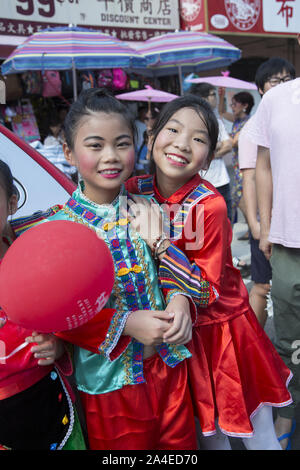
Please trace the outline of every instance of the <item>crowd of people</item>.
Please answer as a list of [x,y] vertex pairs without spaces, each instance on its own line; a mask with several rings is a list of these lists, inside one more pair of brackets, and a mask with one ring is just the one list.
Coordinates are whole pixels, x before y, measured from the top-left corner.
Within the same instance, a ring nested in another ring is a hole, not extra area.
[[[48,335],[17,327],[0,311],[0,341],[4,341],[9,352],[26,339],[27,346],[0,365],[0,449],[153,450],[231,450],[231,439],[240,438],[247,450],[289,450],[295,425],[295,410],[299,400],[299,370],[292,359],[299,328],[299,202],[297,185],[300,169],[297,155],[299,140],[299,101],[300,79],[296,79],[294,66],[281,58],[272,58],[261,65],[256,72],[256,84],[262,99],[253,115],[254,96],[247,92],[236,93],[231,101],[232,114],[224,110],[224,90],[218,90],[210,84],[195,85],[184,95],[169,102],[160,109],[142,108],[137,120],[126,105],[103,87],[84,90],[70,108],[62,126],[53,126],[47,142],[61,144],[66,163],[78,173],[78,188],[59,210],[45,212],[40,222],[66,220],[90,226],[106,243],[112,255],[115,269],[115,283],[108,302],[103,310],[106,322],[83,326],[81,330]],[[9,216],[17,212],[18,196],[9,167],[0,161],[0,198],[1,259],[19,234],[33,225],[33,219],[9,222]],[[249,226],[253,286],[249,295],[231,251],[233,226],[240,208]],[[276,338],[274,344],[265,332],[266,298],[271,290]],[[232,186],[223,157],[232,150],[234,177]],[[232,122],[232,132],[227,132],[223,122],[224,117]],[[118,216],[112,223],[111,211]],[[74,383],[67,379],[73,373]],[[100,346],[95,349],[95,336]]]

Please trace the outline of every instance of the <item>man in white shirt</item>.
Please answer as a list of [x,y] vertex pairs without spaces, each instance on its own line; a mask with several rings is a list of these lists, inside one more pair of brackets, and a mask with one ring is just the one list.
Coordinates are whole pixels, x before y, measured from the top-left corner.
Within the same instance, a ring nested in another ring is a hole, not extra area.
[[[256,168],[256,179],[257,195],[260,219],[260,248],[271,262],[272,270],[272,286],[271,291],[273,303],[275,335],[275,345],[282,358],[294,374],[288,386],[295,403],[278,410],[280,420],[276,426],[278,435],[288,436],[283,441],[289,445],[292,432],[296,406],[300,404],[300,372],[297,348],[299,348],[300,332],[300,220],[300,156],[299,152],[300,144],[300,77],[273,88],[264,95],[249,129],[248,134],[252,141],[258,145],[258,152]],[[300,45],[300,33],[297,39]]]
[[[251,266],[251,279],[253,283],[249,296],[250,303],[261,325],[264,327],[267,319],[267,298],[270,288],[270,283],[272,276],[272,272],[270,263],[259,248],[260,226],[257,203],[255,177],[255,172],[257,156],[257,145],[250,140],[247,132],[255,116],[251,116],[249,120],[241,130],[239,138],[239,166],[243,176],[243,195],[245,204],[246,216],[250,232]],[[263,96],[267,91],[281,83],[295,78],[295,69],[293,65],[284,59],[278,57],[274,57],[260,64],[256,72],[255,81],[260,95]]]

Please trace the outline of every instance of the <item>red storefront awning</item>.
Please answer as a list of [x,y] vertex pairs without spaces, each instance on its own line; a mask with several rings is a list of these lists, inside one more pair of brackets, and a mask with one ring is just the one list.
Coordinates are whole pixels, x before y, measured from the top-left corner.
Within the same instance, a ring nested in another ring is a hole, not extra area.
[[16,47],[16,45],[12,45],[0,44],[0,60],[2,59],[6,59],[13,51]]
[[6,35],[0,34],[0,60],[2,59],[6,59],[17,46],[21,44],[26,39],[25,37],[17,36]]

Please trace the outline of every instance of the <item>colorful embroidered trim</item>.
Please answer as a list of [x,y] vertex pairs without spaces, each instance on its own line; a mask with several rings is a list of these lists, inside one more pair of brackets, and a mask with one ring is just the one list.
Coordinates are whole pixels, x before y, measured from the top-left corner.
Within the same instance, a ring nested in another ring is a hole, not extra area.
[[184,228],[185,223],[190,210],[203,199],[210,195],[215,194],[203,184],[201,184],[187,196],[182,205],[180,210],[177,213],[174,218],[171,222],[171,238],[176,241],[181,235]]
[[[135,274],[134,269],[138,270],[138,266],[136,262],[132,267],[128,268],[122,249],[120,241],[115,226],[113,229],[106,233],[107,239],[109,243],[112,248],[111,251],[116,267],[116,272],[120,281],[122,285],[122,290],[125,295],[125,299],[127,306],[128,310],[138,310],[139,306],[134,287],[134,278],[131,273]],[[137,268],[134,268],[136,264]]]
[[9,222],[14,232],[17,237],[19,236],[28,229],[32,227],[48,217],[52,216],[63,208],[59,205],[55,205],[46,211],[39,211],[29,216],[17,218]]
[[179,363],[186,359],[186,358],[191,357],[191,355],[187,349],[183,346],[178,346],[164,343],[164,344],[157,346],[156,348],[159,354],[162,359],[166,364],[167,365],[172,368],[176,367]]
[[[57,369],[56,370],[59,378],[64,392],[67,398],[67,403],[68,401],[70,419],[68,419],[68,421],[69,425],[65,436],[61,443],[57,446],[57,450],[61,450],[64,446],[72,433],[74,425],[75,420],[73,404],[72,405],[72,400],[67,390],[66,386]],[[66,422],[62,424],[67,424],[67,422]]]
[[214,287],[213,290],[209,281],[204,280],[201,276],[201,269],[194,263],[191,265],[188,259],[183,252],[173,245],[171,245],[161,262],[159,269],[159,274],[161,287],[167,289],[181,289],[183,290],[192,296],[196,304],[200,306],[206,306],[208,305],[218,298],[219,295]]
[[132,357],[132,370],[133,380],[135,384],[144,383],[145,381],[143,373],[143,355],[144,345],[138,342],[134,339],[133,338],[132,345],[133,350]]
[[154,193],[153,186],[153,176],[150,176],[146,178],[142,178],[138,179],[138,190],[140,194],[147,195],[151,195]]
[[117,311],[114,315],[110,324],[108,331],[106,335],[106,339],[103,341],[99,347],[99,353],[101,351],[110,362],[110,355],[113,350],[117,344],[125,326],[128,317],[131,312]]
[[91,211],[86,209],[86,208],[74,199],[70,198],[66,204],[74,213],[80,216],[90,224],[94,226],[98,225],[98,224],[102,219]]

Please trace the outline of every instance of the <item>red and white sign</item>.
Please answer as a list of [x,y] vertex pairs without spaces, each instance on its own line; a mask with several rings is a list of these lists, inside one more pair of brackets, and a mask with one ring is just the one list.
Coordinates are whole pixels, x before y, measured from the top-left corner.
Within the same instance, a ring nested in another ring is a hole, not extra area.
[[[66,26],[71,24],[100,30],[124,40],[140,41],[156,35],[179,29],[178,0],[1,0],[0,36],[7,35],[28,36],[50,26]],[[176,2],[176,8],[173,7]]]
[[225,0],[224,3],[227,16],[234,27],[241,31],[248,31],[252,29],[256,24],[260,16],[261,10],[261,4],[260,0],[255,0],[250,3],[245,1],[235,0]]
[[[282,36],[280,35],[295,36],[300,32],[300,0],[294,0],[202,0],[202,2],[197,2],[197,0],[181,0],[181,17],[184,29],[196,29],[199,25],[199,30],[203,30],[212,33],[244,34],[251,35],[251,34],[267,36]],[[189,20],[190,15],[184,15],[184,4],[202,3],[202,13],[195,19]],[[205,24],[205,16],[207,19],[207,25],[203,27]]]
[[206,31],[205,12],[205,0],[180,0],[180,11],[181,29],[187,30],[198,31]]

